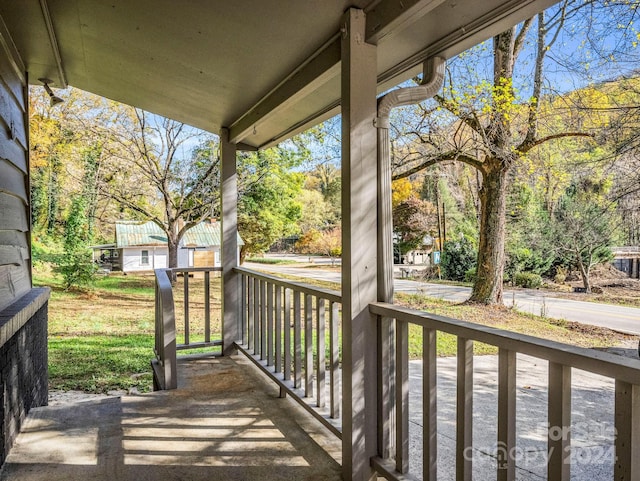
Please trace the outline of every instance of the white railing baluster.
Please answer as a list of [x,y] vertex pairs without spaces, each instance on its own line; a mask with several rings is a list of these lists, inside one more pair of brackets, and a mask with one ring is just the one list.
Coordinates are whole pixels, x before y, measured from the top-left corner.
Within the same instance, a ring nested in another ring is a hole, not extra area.
[[300,388],[302,383],[302,350],[301,325],[302,321],[301,310],[301,292],[295,291],[293,292],[294,298],[294,388]]
[[247,298],[248,294],[247,275],[240,275],[241,283],[241,294],[240,298],[241,300],[240,311],[241,333],[241,337],[243,345],[248,345],[249,341],[249,331],[247,322],[248,316],[247,310],[248,306]]
[[291,365],[292,361],[291,350],[291,290],[285,287],[284,292],[284,379],[288,381],[291,379]]
[[437,355],[436,330],[423,327],[423,400],[423,481],[436,481],[437,477]]
[[305,295],[304,312],[304,368],[305,374],[304,378],[305,386],[305,397],[313,397],[313,387],[312,378],[314,369],[313,368],[313,297],[310,293]]
[[247,278],[248,288],[248,321],[247,325],[248,333],[248,346],[249,350],[255,352],[255,326],[254,322],[255,304],[255,281],[251,278]]
[[330,304],[330,406],[330,415],[333,419],[340,417],[340,410],[341,400],[338,389],[339,375],[339,341],[338,330],[339,326],[338,311],[338,303],[332,301]]
[[[280,387],[280,397],[289,395],[336,435],[340,436],[339,422],[341,395],[340,383],[339,308],[341,298],[339,293],[281,279],[239,267],[234,271],[247,278],[247,323],[254,314],[254,324],[258,326],[253,341],[256,349],[251,353],[248,344],[237,345],[239,351],[245,355]],[[326,348],[327,336],[330,344],[330,367],[327,367]],[[327,406],[327,391],[331,397],[331,406]],[[326,312],[328,301],[330,311],[328,322]],[[325,332],[329,324],[330,333]],[[248,324],[249,333],[252,327]],[[325,373],[330,368],[330,374]]]
[[260,317],[260,304],[261,300],[260,293],[260,282],[258,278],[254,278],[254,295],[253,308],[254,312],[253,316],[254,322],[254,346],[253,353],[257,355],[260,353],[260,346],[261,342],[260,333],[260,326],[261,322]]
[[[156,314],[155,350],[158,364],[154,364],[154,387],[162,389],[174,389],[177,385],[176,350],[194,349],[205,347],[216,347],[222,345],[222,339],[212,339],[211,308],[211,272],[220,272],[220,268],[200,267],[202,268],[189,268],[159,269],[155,270],[156,282],[155,314]],[[190,281],[189,276],[194,273],[203,273],[204,308],[203,323],[203,340],[194,339],[191,332],[192,324],[190,316]],[[176,321],[174,296],[170,278],[174,278],[179,273],[183,274],[183,282],[184,344],[178,344],[176,337]],[[160,374],[158,366],[163,366]],[[218,336],[222,333],[214,333]]]
[[267,318],[266,311],[267,307],[266,296],[266,281],[260,281],[260,337],[261,341],[260,346],[260,358],[264,360],[267,355]]
[[472,481],[472,437],[473,415],[473,341],[462,337],[458,337],[457,344],[457,364],[456,417],[456,481]]
[[282,372],[282,301],[282,289],[280,285],[276,285],[275,288],[275,372],[278,373]]
[[316,309],[317,329],[316,336],[317,366],[316,383],[317,381],[317,406],[320,408],[324,408],[326,404],[325,383],[326,364],[325,353],[325,337],[326,333],[325,324],[325,300],[318,297],[316,299]]
[[548,479],[556,481],[570,481],[570,451],[571,447],[570,440],[571,414],[571,367],[549,361],[548,384],[548,462],[547,468]]
[[274,285],[270,283],[266,283],[267,307],[267,365],[271,367],[274,363],[274,313],[273,290]]
[[188,273],[184,273],[183,276],[184,282],[183,289],[184,311],[184,344],[189,346],[190,340],[190,335],[189,302],[189,277]]
[[210,305],[210,272],[206,271],[204,274],[204,323],[205,321],[204,332],[205,342],[210,342],[211,338],[211,328]]
[[396,470],[400,473],[407,473],[409,468],[409,383],[408,360],[408,323],[403,321],[396,321],[396,370],[395,375],[396,379],[396,383],[395,387],[396,393],[395,405],[396,409]]
[[[614,379],[616,383],[615,421],[616,425],[615,439],[616,459],[613,468],[615,481],[628,480],[640,481],[640,364],[636,359],[569,345],[490,327],[448,318],[382,302],[370,303],[370,312],[378,317],[381,326],[385,319],[397,319],[398,326],[413,324],[423,328],[423,477],[424,481],[435,481],[437,476],[436,363],[436,335],[438,331],[458,337],[456,396],[456,481],[472,480],[473,456],[473,342],[478,341],[498,348],[498,419],[497,423],[498,469],[498,481],[515,479],[518,454],[516,432],[516,379],[517,353],[549,361],[548,393],[548,418],[549,422],[547,464],[547,479],[555,481],[568,481],[570,477],[571,447],[571,370],[575,368]],[[395,462],[384,456],[384,446],[379,449],[380,455],[372,457],[371,464],[379,474],[390,480],[402,480],[413,479],[413,472],[409,477],[403,473],[402,450],[403,415],[397,415],[396,436],[400,452]],[[398,345],[405,353],[397,353],[398,360],[409,351],[404,346]],[[401,370],[394,374],[400,383],[403,375]],[[378,373],[378,382],[382,383],[383,371]],[[397,404],[396,410],[407,411]],[[401,398],[400,389],[396,389],[397,395]]]
[[497,427],[497,481],[510,481],[515,479],[515,464],[514,449],[516,445],[516,357],[515,352],[505,349],[499,349],[498,362],[498,404]]

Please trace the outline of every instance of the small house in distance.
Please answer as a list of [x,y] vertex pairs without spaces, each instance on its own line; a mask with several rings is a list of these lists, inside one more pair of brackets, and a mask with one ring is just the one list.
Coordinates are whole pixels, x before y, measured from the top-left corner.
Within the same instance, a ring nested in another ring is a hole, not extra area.
[[[98,252],[94,257],[96,261],[115,271],[134,272],[152,271],[156,269],[168,267],[168,255],[167,236],[159,226],[152,222],[126,221],[117,221],[115,227],[116,242],[112,245],[94,246],[94,252]],[[204,221],[187,230],[180,242],[178,250],[178,267],[217,267],[221,266],[220,249],[221,245],[220,224],[214,221]],[[238,242],[239,246],[243,244],[242,240],[238,235]]]

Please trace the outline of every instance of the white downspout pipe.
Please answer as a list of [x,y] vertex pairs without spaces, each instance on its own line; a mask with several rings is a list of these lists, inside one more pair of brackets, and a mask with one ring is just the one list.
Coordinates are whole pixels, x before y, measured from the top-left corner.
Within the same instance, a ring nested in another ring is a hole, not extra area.
[[393,269],[388,266],[393,266],[392,213],[391,186],[391,169],[389,131],[390,123],[389,118],[391,110],[396,107],[417,104],[432,97],[442,88],[444,80],[445,60],[440,57],[433,57],[424,62],[423,69],[423,79],[421,84],[417,86],[398,89],[391,91],[378,100],[378,111],[376,121],[376,125],[378,133],[378,217],[379,221],[378,238],[378,301],[393,303]]
[[[391,91],[378,100],[378,109],[375,124],[377,128],[378,209],[378,270],[378,300],[382,302],[393,303],[394,292],[393,283],[393,232],[390,146],[389,133],[390,122],[389,118],[391,110],[396,107],[417,104],[434,96],[441,88],[444,82],[445,60],[440,57],[433,57],[423,63],[423,79],[420,85]],[[395,430],[395,406],[404,400],[395,398],[396,345],[396,329],[391,319],[383,318],[379,324],[378,337],[379,354],[378,359],[378,384],[380,388],[378,394],[378,452],[385,458],[394,457],[399,450],[401,452],[409,448],[400,440],[393,439],[392,434]],[[399,470],[405,473],[408,469],[408,463]],[[397,381],[405,385],[407,380],[400,379]],[[407,418],[403,423],[409,422]]]

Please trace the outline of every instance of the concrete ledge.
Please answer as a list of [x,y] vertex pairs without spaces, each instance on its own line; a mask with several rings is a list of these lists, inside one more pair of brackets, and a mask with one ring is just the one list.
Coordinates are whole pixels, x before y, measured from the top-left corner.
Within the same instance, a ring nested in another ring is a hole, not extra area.
[[29,292],[0,312],[0,348],[19,331],[39,310],[42,307],[47,303],[50,296],[50,289],[46,287],[32,288]]

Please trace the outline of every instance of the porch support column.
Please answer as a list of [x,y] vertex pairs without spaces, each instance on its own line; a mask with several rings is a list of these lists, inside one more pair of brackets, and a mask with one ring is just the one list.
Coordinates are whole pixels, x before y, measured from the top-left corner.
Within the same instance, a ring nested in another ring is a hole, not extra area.
[[362,10],[351,8],[345,12],[341,26],[342,146],[342,272],[343,328],[343,479],[363,481],[374,478],[374,472],[370,466],[370,457],[377,455],[377,391],[376,387],[377,337],[377,319],[369,311],[368,305],[377,300],[377,224],[376,205],[377,183],[377,135],[374,123],[377,111],[376,92],[376,47],[365,42],[365,15]]
[[238,276],[234,270],[238,264],[237,217],[237,181],[236,158],[236,144],[229,142],[229,132],[228,128],[222,128],[220,134],[221,163],[222,171],[221,185],[222,213],[221,220],[222,240],[221,253],[222,275],[222,309],[223,319],[222,326],[223,348],[223,355],[235,354],[234,342],[239,339],[240,332],[239,325],[239,287]]

